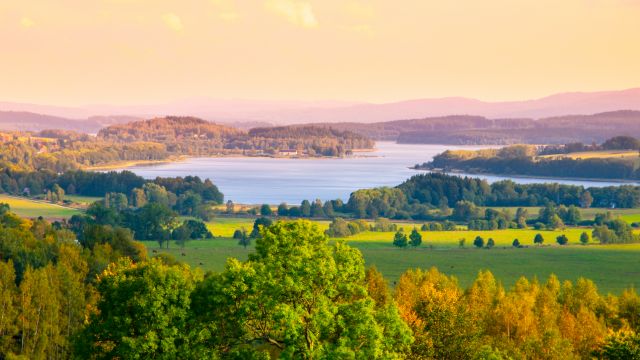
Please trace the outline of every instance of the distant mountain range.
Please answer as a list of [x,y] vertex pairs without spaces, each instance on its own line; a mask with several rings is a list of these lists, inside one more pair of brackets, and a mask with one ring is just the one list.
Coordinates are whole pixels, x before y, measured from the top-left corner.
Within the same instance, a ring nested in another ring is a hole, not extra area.
[[79,132],[92,134],[96,133],[102,128],[111,125],[131,122],[136,120],[140,120],[140,118],[129,116],[92,116],[85,119],[74,119],[23,111],[0,111],[0,130],[11,131],[19,130],[20,131],[39,131],[49,129],[54,129],[71,130]]
[[598,141],[612,135],[623,133],[640,134],[640,87],[621,91],[570,93],[558,94],[535,100],[502,102],[488,102],[465,98],[424,99],[382,104],[323,101],[319,102],[223,100],[197,99],[158,105],[125,106],[95,105],[74,108],[20,103],[0,102],[0,130],[24,130],[63,129],[95,134],[106,126],[166,115],[193,116],[243,129],[284,124],[322,123],[343,130],[349,130],[376,139],[396,140],[413,143],[488,143],[541,142]]
[[358,102],[322,101],[276,101],[224,100],[200,98],[161,104],[126,106],[104,105],[91,105],[80,107],[65,107],[7,102],[0,102],[0,111],[10,111],[27,112],[74,119],[87,119],[93,116],[129,116],[137,118],[149,118],[168,115],[193,116],[220,123],[231,124],[251,123],[260,125],[323,122],[361,122],[365,123],[453,115],[472,115],[490,118],[539,118],[579,114],[591,114],[619,110],[640,110],[640,88],[616,91],[563,93],[533,100],[492,102],[460,97],[452,97],[433,99],[421,99],[379,104]]
[[[438,117],[452,115],[472,115],[490,118],[530,118],[537,119],[546,117],[583,114],[592,114],[620,110],[640,110],[640,88],[618,91],[571,93],[558,94],[534,100],[498,102],[489,102],[466,98],[453,97],[449,98],[412,100],[385,104],[360,104],[337,108],[292,110],[281,115],[281,121],[316,122],[362,122],[366,123],[406,119],[416,119],[428,117]],[[272,120],[268,118],[263,120]]]

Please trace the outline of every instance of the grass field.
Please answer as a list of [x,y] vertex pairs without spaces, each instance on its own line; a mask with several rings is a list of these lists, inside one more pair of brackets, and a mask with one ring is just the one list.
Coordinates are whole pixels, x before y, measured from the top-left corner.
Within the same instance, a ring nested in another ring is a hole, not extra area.
[[552,158],[556,159],[565,158],[576,159],[615,158],[637,158],[639,155],[638,151],[632,150],[604,150],[600,151],[594,151],[576,152],[564,154],[558,154],[539,156],[542,158]]
[[[522,275],[543,280],[553,273],[563,280],[574,280],[582,276],[594,280],[603,292],[619,293],[631,285],[640,286],[640,244],[603,246],[595,244],[586,246],[578,245],[578,237],[584,231],[591,233],[589,229],[574,229],[562,231],[539,231],[545,239],[545,246],[533,246],[533,238],[538,231],[532,230],[457,231],[423,232],[423,244],[418,248],[399,249],[392,246],[393,232],[363,232],[344,240],[362,251],[367,265],[376,265],[391,282],[396,281],[403,272],[410,268],[428,268],[435,266],[445,273],[456,276],[464,287],[469,285],[475,278],[479,270],[490,269],[505,286],[511,286]],[[225,218],[212,221],[209,225],[217,237],[212,240],[190,241],[183,250],[173,243],[170,249],[159,249],[156,242],[145,242],[150,252],[167,252],[192,266],[215,271],[223,270],[227,257],[233,257],[243,260],[253,251],[253,245],[245,249],[230,237],[235,229],[244,226],[249,230],[253,223],[252,219],[241,219]],[[472,246],[473,240],[478,234],[486,240],[490,237],[496,241],[496,247],[492,249],[477,249]],[[570,245],[561,247],[555,244],[555,237],[561,233],[567,234]],[[526,248],[512,248],[511,243],[517,237]],[[466,238],[466,247],[461,249],[458,245],[459,238]],[[413,229],[413,225],[404,223],[405,230]],[[323,221],[319,226],[322,230],[329,225]]]
[[96,201],[102,200],[104,198],[100,197],[83,196],[79,195],[65,195],[65,199],[66,199],[79,204],[88,205]]
[[5,203],[9,204],[11,211],[20,216],[32,218],[40,216],[47,218],[55,218],[55,219],[72,217],[72,215],[81,213],[81,210],[66,207],[45,202],[31,200],[24,198],[11,197],[4,195],[0,195],[0,203]]

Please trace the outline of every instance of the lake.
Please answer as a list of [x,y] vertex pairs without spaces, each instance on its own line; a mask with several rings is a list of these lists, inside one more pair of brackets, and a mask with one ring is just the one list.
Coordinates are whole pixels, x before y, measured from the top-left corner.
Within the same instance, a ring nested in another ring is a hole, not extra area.
[[[423,172],[408,168],[416,164],[429,161],[436,155],[447,149],[477,149],[482,147],[476,146],[431,145],[398,144],[391,142],[377,142],[375,151],[358,153],[354,156],[341,159],[296,159],[257,157],[244,157],[190,158],[184,161],[153,165],[135,166],[127,169],[145,178],[166,177],[193,175],[211,179],[225,195],[225,200],[246,204],[279,203],[299,204],[304,199],[312,200],[318,198],[324,201],[339,198],[347,200],[351,192],[358,189],[382,186],[395,186],[412,176]],[[612,182],[538,179],[534,178],[513,178],[496,176],[472,175],[492,182],[509,178],[519,183],[553,182],[586,186],[608,186],[621,184]]]

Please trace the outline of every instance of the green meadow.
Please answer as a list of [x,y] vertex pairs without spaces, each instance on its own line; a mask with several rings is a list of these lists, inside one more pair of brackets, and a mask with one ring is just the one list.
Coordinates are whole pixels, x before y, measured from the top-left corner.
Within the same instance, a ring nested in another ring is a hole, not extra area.
[[0,203],[7,203],[10,207],[12,212],[13,212],[20,216],[32,218],[41,216],[45,218],[55,219],[68,218],[75,214],[81,213],[80,210],[63,206],[42,201],[31,200],[24,198],[12,197],[5,195],[0,195]]
[[69,200],[75,203],[85,205],[89,205],[94,202],[98,201],[103,200],[103,197],[86,196],[78,195],[68,195],[68,194],[63,197],[67,200]]
[[[332,239],[332,241],[344,241],[362,251],[367,265],[375,265],[393,284],[406,269],[436,267],[447,274],[456,276],[462,286],[470,285],[480,270],[489,269],[507,286],[512,286],[520,276],[535,277],[542,280],[555,273],[561,280],[574,280],[580,277],[592,279],[603,292],[618,293],[631,286],[640,286],[640,244],[606,246],[593,243],[586,246],[579,244],[578,239],[582,232],[592,232],[587,228],[569,228],[563,231],[551,231],[519,230],[515,229],[486,231],[451,231],[421,232],[424,241],[420,247],[400,249],[392,246],[393,232],[365,232],[343,239]],[[253,244],[245,249],[231,237],[236,228],[244,227],[250,231],[254,219],[244,218],[220,218],[208,223],[216,238],[210,240],[189,241],[183,250],[172,242],[169,249],[159,249],[157,242],[145,242],[151,255],[161,252],[168,252],[177,259],[204,270],[221,271],[224,267],[227,258],[232,257],[244,260],[253,249]],[[475,236],[494,239],[496,246],[491,249],[477,249],[472,244]],[[563,246],[556,245],[555,238],[564,233],[569,239],[569,245]],[[540,232],[546,241],[542,246],[533,245],[533,237]],[[524,248],[512,248],[513,238],[518,238]],[[400,223],[408,231],[419,224]],[[458,246],[460,238],[467,239],[464,249]],[[326,229],[329,222],[318,222],[319,229]]]

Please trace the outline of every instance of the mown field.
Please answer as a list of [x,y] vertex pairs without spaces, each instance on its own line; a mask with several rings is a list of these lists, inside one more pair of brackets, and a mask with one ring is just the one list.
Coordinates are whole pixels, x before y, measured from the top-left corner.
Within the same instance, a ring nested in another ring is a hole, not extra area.
[[0,203],[5,203],[9,204],[11,211],[20,216],[32,218],[41,216],[45,218],[53,219],[68,218],[75,214],[81,213],[80,210],[40,201],[36,201],[24,198],[11,197],[6,195],[0,195]]
[[[507,286],[512,286],[520,276],[534,277],[543,280],[553,273],[563,280],[574,280],[580,277],[590,278],[605,292],[619,293],[630,286],[640,286],[640,244],[624,245],[579,245],[578,238],[583,231],[590,233],[590,229],[568,229],[564,231],[540,231],[546,241],[544,246],[533,246],[533,238],[538,231],[528,230],[463,231],[421,232],[424,244],[417,248],[398,249],[392,246],[393,232],[364,232],[343,240],[361,250],[367,264],[377,266],[393,284],[407,268],[427,268],[435,266],[445,273],[456,276],[463,287],[469,285],[475,278],[479,270],[489,269]],[[244,260],[253,249],[253,244],[245,249],[230,237],[237,228],[244,226],[249,231],[253,223],[253,219],[241,219],[226,218],[213,220],[209,225],[216,238],[212,240],[190,241],[183,250],[173,243],[170,249],[159,249],[156,242],[145,242],[151,254],[159,252],[167,252],[191,265],[214,271],[223,270],[227,257],[233,257]],[[496,241],[496,247],[492,249],[475,249],[472,244],[474,238],[479,235],[486,240],[491,237]],[[555,245],[555,238],[561,233],[567,234],[570,245],[562,246]],[[514,249],[510,244],[517,237],[525,248]],[[466,248],[459,248],[458,242],[461,237],[466,239]],[[402,223],[406,230],[412,229],[414,224]],[[317,225],[322,229],[328,227],[328,222],[322,222]]]

